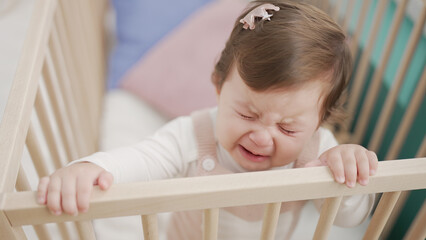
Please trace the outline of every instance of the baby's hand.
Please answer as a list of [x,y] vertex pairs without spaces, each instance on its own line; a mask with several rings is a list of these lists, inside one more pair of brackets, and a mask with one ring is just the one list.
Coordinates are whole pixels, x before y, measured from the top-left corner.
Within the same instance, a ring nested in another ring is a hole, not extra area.
[[376,155],[374,152],[370,151],[359,145],[353,144],[343,144],[332,148],[324,152],[317,161],[313,161],[307,164],[306,167],[310,167],[324,165],[329,167],[333,174],[336,181],[340,183],[345,183],[350,188],[354,187],[357,181],[362,185],[368,185],[369,177],[375,174],[378,166],[378,160]]
[[89,202],[93,187],[93,185],[98,185],[103,190],[109,189],[113,182],[113,176],[98,165],[86,162],[84,163],[77,163],[64,168],[59,169],[53,173],[50,177],[45,177],[41,178],[38,187],[37,198],[38,204],[46,204],[49,210],[55,215],[59,215],[63,212],[74,216],[78,214],[78,212],[86,212],[89,207]]

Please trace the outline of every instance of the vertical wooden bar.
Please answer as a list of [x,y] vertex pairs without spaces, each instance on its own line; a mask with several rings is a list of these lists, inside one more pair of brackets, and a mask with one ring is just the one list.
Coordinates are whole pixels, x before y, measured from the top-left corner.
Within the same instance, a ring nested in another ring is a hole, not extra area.
[[[62,9],[62,13],[65,21],[65,29],[67,30],[70,43],[71,43],[73,58],[78,67],[81,71],[80,77],[74,80],[75,93],[82,99],[82,105],[81,107],[85,117],[86,122],[89,127],[90,139],[94,139],[94,130],[96,126],[92,120],[94,112],[93,102],[91,99],[91,83],[93,80],[90,70],[91,63],[89,53],[90,51],[87,46],[86,31],[85,32],[86,23],[84,23],[78,8],[78,1],[72,1],[60,0],[59,4]],[[91,151],[95,151],[95,145]]]
[[334,3],[333,9],[332,12],[332,18],[337,22],[339,22],[339,17],[340,9],[342,5],[343,1],[341,0],[336,0]]
[[361,55],[360,61],[356,70],[355,76],[352,87],[349,97],[347,111],[349,115],[349,119],[345,120],[345,130],[348,131],[350,125],[351,125],[356,109],[358,105],[363,87],[366,81],[366,74],[371,61],[372,52],[376,42],[376,38],[380,27],[382,22],[383,16],[388,4],[389,0],[379,0],[376,10],[373,21],[372,20],[373,25],[369,32],[366,46]]
[[342,197],[342,196],[339,197],[327,198],[323,204],[321,211],[320,217],[313,237],[314,240],[322,240],[322,239],[326,240],[328,236],[330,230],[338,211]]
[[264,215],[262,228],[261,237],[262,240],[273,240],[275,237],[277,225],[279,218],[281,206],[281,202],[277,202],[279,203],[270,203],[266,205],[266,207]]
[[376,152],[378,151],[381,141],[384,135],[385,130],[390,119],[393,108],[394,108],[397,97],[402,84],[410,62],[416,48],[418,42],[422,34],[425,23],[426,13],[426,6],[424,5],[415,25],[412,32],[399,68],[396,76],[386,100],[385,104],[382,111],[381,110],[380,116],[373,133],[371,142],[369,144],[369,149]]
[[[411,191],[403,191],[400,196],[383,230],[381,235],[383,239],[386,239],[393,227],[405,204],[407,199],[408,199],[410,192]],[[425,137],[417,151],[416,158],[419,158],[426,157],[426,137]]]
[[[20,166],[20,169],[19,169],[16,187],[17,192],[18,191],[30,191],[31,189],[28,179],[22,166]],[[47,240],[51,239],[51,237],[47,228],[46,225],[34,225],[33,227],[35,231],[35,232],[39,239]]]
[[417,113],[420,106],[425,95],[426,89],[426,68],[424,68],[422,76],[416,88],[413,96],[405,113],[401,123],[394,138],[393,139],[386,156],[384,160],[393,159],[397,159],[399,153],[403,143],[407,136],[411,126]]
[[[82,41],[81,47],[84,47],[86,61],[92,63],[98,63],[94,59],[94,51],[96,47],[92,45],[94,38],[94,33],[92,28],[93,24],[93,20],[87,17],[87,10],[87,1],[75,0],[77,1],[73,1],[73,6],[75,13],[82,23],[86,23],[78,28],[82,31],[80,40]],[[96,115],[97,95],[96,82],[97,78],[94,72],[94,68],[96,65],[89,66],[85,65],[87,76],[88,78],[86,84],[87,99],[89,100],[88,107],[89,105],[89,116],[88,120],[92,122],[91,126],[96,126],[97,122]],[[85,1],[86,5],[84,6]]]
[[54,135],[54,131],[52,127],[54,123],[48,118],[47,101],[39,89],[37,92],[35,103],[35,107],[40,123],[42,129],[45,136],[49,151],[51,155],[53,163],[56,169],[61,168],[63,165],[60,154],[58,150],[58,145]]
[[321,8],[324,12],[329,13],[329,0],[321,0],[320,3],[320,10]]
[[17,191],[30,191],[31,189],[28,179],[24,170],[22,166],[23,165],[20,165],[18,173],[17,181],[15,187]]
[[142,215],[142,221],[144,237],[145,240],[158,240],[158,232],[157,215],[155,214],[151,215]]
[[43,159],[41,147],[39,142],[35,134],[34,127],[33,123],[31,121],[28,131],[26,139],[26,145],[37,173],[39,177],[48,176],[49,174],[49,169],[46,163]]
[[383,76],[392,51],[393,47],[395,41],[403,18],[405,14],[405,9],[409,0],[401,0],[398,5],[395,15],[391,24],[390,32],[387,38],[381,58],[372,78],[370,85],[368,89],[364,104],[361,109],[360,117],[358,118],[355,126],[355,130],[353,134],[352,142],[359,144],[362,140],[366,131],[369,120],[379,92],[382,81]]
[[426,229],[425,225],[426,221],[426,201],[424,201],[420,211],[419,212],[410,227],[405,237],[403,238],[406,240],[422,240],[426,238]]
[[203,219],[204,228],[203,235],[203,240],[216,240],[218,235],[218,228],[219,214],[219,210],[220,209],[217,208],[213,209],[206,209],[204,210]]
[[93,226],[91,221],[81,221],[79,222],[75,222],[79,235],[80,239],[85,240],[96,240],[96,237]]
[[[56,69],[57,69],[61,80],[59,83],[60,92],[62,93],[66,111],[70,122],[74,140],[77,148],[77,157],[81,157],[90,153],[87,147],[86,139],[83,134],[87,132],[83,130],[84,123],[79,122],[79,117],[82,113],[77,110],[75,102],[78,102],[72,97],[74,97],[70,83],[73,76],[71,73],[73,69],[71,65],[72,61],[67,62],[60,42],[56,24],[52,28],[51,46],[50,47],[52,51],[52,59]],[[57,19],[59,19],[59,9]]]
[[53,64],[52,58],[49,49],[47,52],[45,64],[43,67],[43,74],[45,82],[46,88],[52,107],[53,112],[58,128],[61,139],[64,144],[65,151],[68,161],[75,159],[77,154],[75,144],[74,146],[75,141],[73,138],[70,127],[69,119],[65,111],[62,95],[59,89],[58,84],[59,79],[58,79],[55,68]]
[[366,17],[371,1],[362,1],[362,4],[359,17],[358,20],[357,27],[355,31],[352,35],[351,44],[350,43],[350,48],[353,58],[356,58],[358,47],[359,41],[361,37],[364,24]]
[[346,10],[346,14],[345,14],[342,26],[343,31],[348,35],[349,35],[349,28],[352,16],[352,15],[354,11],[355,0],[347,0]]
[[[70,80],[72,81],[67,82],[73,96],[73,100],[72,104],[76,106],[79,118],[77,123],[81,124],[78,129],[84,134],[85,143],[84,146],[85,152],[82,153],[82,157],[94,152],[95,144],[91,141],[93,128],[98,126],[91,126],[89,121],[86,120],[88,112],[86,102],[88,101],[86,98],[88,94],[83,94],[85,89],[85,85],[84,81],[87,79],[84,74],[84,68],[81,67],[82,62],[80,60],[85,57],[79,55],[79,50],[81,51],[75,39],[79,37],[73,35],[70,28],[66,23],[66,18],[62,12],[67,11],[66,7],[63,11],[63,1],[60,1],[60,7],[58,7],[57,30],[58,30],[59,42],[62,46],[66,64],[70,69]],[[81,33],[74,33],[78,35]]]
[[388,236],[391,231],[405,204],[410,194],[410,191],[402,191],[395,205],[393,210],[390,215],[384,227],[380,236],[383,239],[387,239]]
[[370,222],[363,239],[367,240],[370,239],[378,239],[396,203],[401,193],[400,191],[396,192],[392,192],[384,193],[380,201]]
[[416,157],[420,158],[421,157],[426,157],[426,137],[424,137],[421,145],[418,150]]

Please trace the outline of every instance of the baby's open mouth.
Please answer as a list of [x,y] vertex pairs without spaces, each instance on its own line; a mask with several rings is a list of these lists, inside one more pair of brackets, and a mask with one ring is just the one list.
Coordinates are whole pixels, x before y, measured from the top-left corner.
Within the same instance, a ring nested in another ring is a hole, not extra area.
[[257,162],[261,162],[266,160],[269,159],[269,156],[260,154],[257,154],[249,150],[243,146],[241,145],[239,145],[239,148],[242,155],[247,159],[251,161]]

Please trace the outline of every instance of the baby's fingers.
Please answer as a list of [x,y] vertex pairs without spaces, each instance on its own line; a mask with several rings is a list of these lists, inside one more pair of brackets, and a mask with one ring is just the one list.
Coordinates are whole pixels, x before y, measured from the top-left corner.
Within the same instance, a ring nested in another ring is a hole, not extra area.
[[79,211],[84,213],[85,212],[89,209],[89,205],[90,199],[93,189],[93,182],[94,182],[93,178],[89,177],[82,177],[78,179],[77,184],[78,193],[77,194],[77,206]]
[[76,179],[73,177],[68,177],[63,179],[62,184],[61,196],[62,206],[63,211],[66,213],[74,216],[78,214],[76,202]]
[[342,156],[343,160],[344,170],[345,174],[346,184],[349,188],[355,187],[357,179],[357,162],[355,156],[352,154],[347,153]]
[[62,180],[61,178],[52,176],[50,179],[50,183],[48,185],[47,202],[47,206],[50,211],[55,215],[59,215],[62,213],[61,200],[61,190]]
[[[344,167],[341,155],[339,154],[334,153],[330,153],[327,157],[328,158],[327,163],[334,176],[335,180],[339,183],[343,183],[345,182],[345,178]],[[320,157],[323,158],[323,156]]]
[[369,180],[370,166],[369,160],[367,155],[367,151],[363,150],[362,151],[358,151],[354,154],[356,154],[358,174],[358,182],[362,185],[367,185]]
[[378,159],[376,153],[372,151],[368,151],[366,152],[369,162],[369,174],[370,176],[375,175],[376,172],[378,167]]
[[37,191],[37,202],[40,204],[46,204],[47,197],[47,191],[50,180],[51,179],[47,176],[40,179]]
[[103,190],[106,190],[112,185],[113,181],[113,176],[110,172],[104,171],[102,171],[98,179],[98,183],[99,187]]
[[113,177],[111,173],[102,170],[96,178],[94,179],[90,176],[83,176],[78,179],[77,184],[77,190],[78,188],[77,197],[77,206],[79,211],[82,212],[86,212],[89,208],[90,199],[93,189],[93,185],[95,184],[99,185],[100,189],[105,190],[106,190],[112,185],[113,181]]

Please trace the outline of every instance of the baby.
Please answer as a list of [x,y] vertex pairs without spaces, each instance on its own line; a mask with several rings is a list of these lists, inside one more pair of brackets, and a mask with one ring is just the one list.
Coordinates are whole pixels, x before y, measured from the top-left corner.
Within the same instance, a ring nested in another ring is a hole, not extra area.
[[[114,182],[145,181],[168,178],[211,175],[325,165],[329,167],[336,181],[351,188],[358,184],[367,185],[369,177],[375,173],[378,161],[375,154],[358,145],[338,145],[331,132],[320,125],[337,117],[341,110],[341,98],[350,75],[352,62],[345,36],[339,26],[324,13],[310,5],[288,1],[252,1],[248,9],[236,20],[232,33],[212,73],[212,81],[217,90],[218,107],[175,119],[160,129],[151,137],[135,145],[106,152],[100,152],[78,160],[40,180],[37,197],[40,204],[45,204],[53,214],[59,215],[63,212],[74,215],[88,210],[93,184],[106,191]],[[220,214],[219,238],[244,239],[258,238],[254,231],[260,232],[262,206],[248,206],[241,208],[224,208]],[[359,224],[367,217],[374,203],[374,195],[344,197],[334,224],[342,226],[353,226]],[[201,214],[196,211],[177,213],[172,216],[168,233],[170,239],[201,239]],[[304,201],[282,203],[279,225],[277,232],[278,238],[290,238],[297,223]],[[322,200],[316,200],[315,204],[320,207]]]

